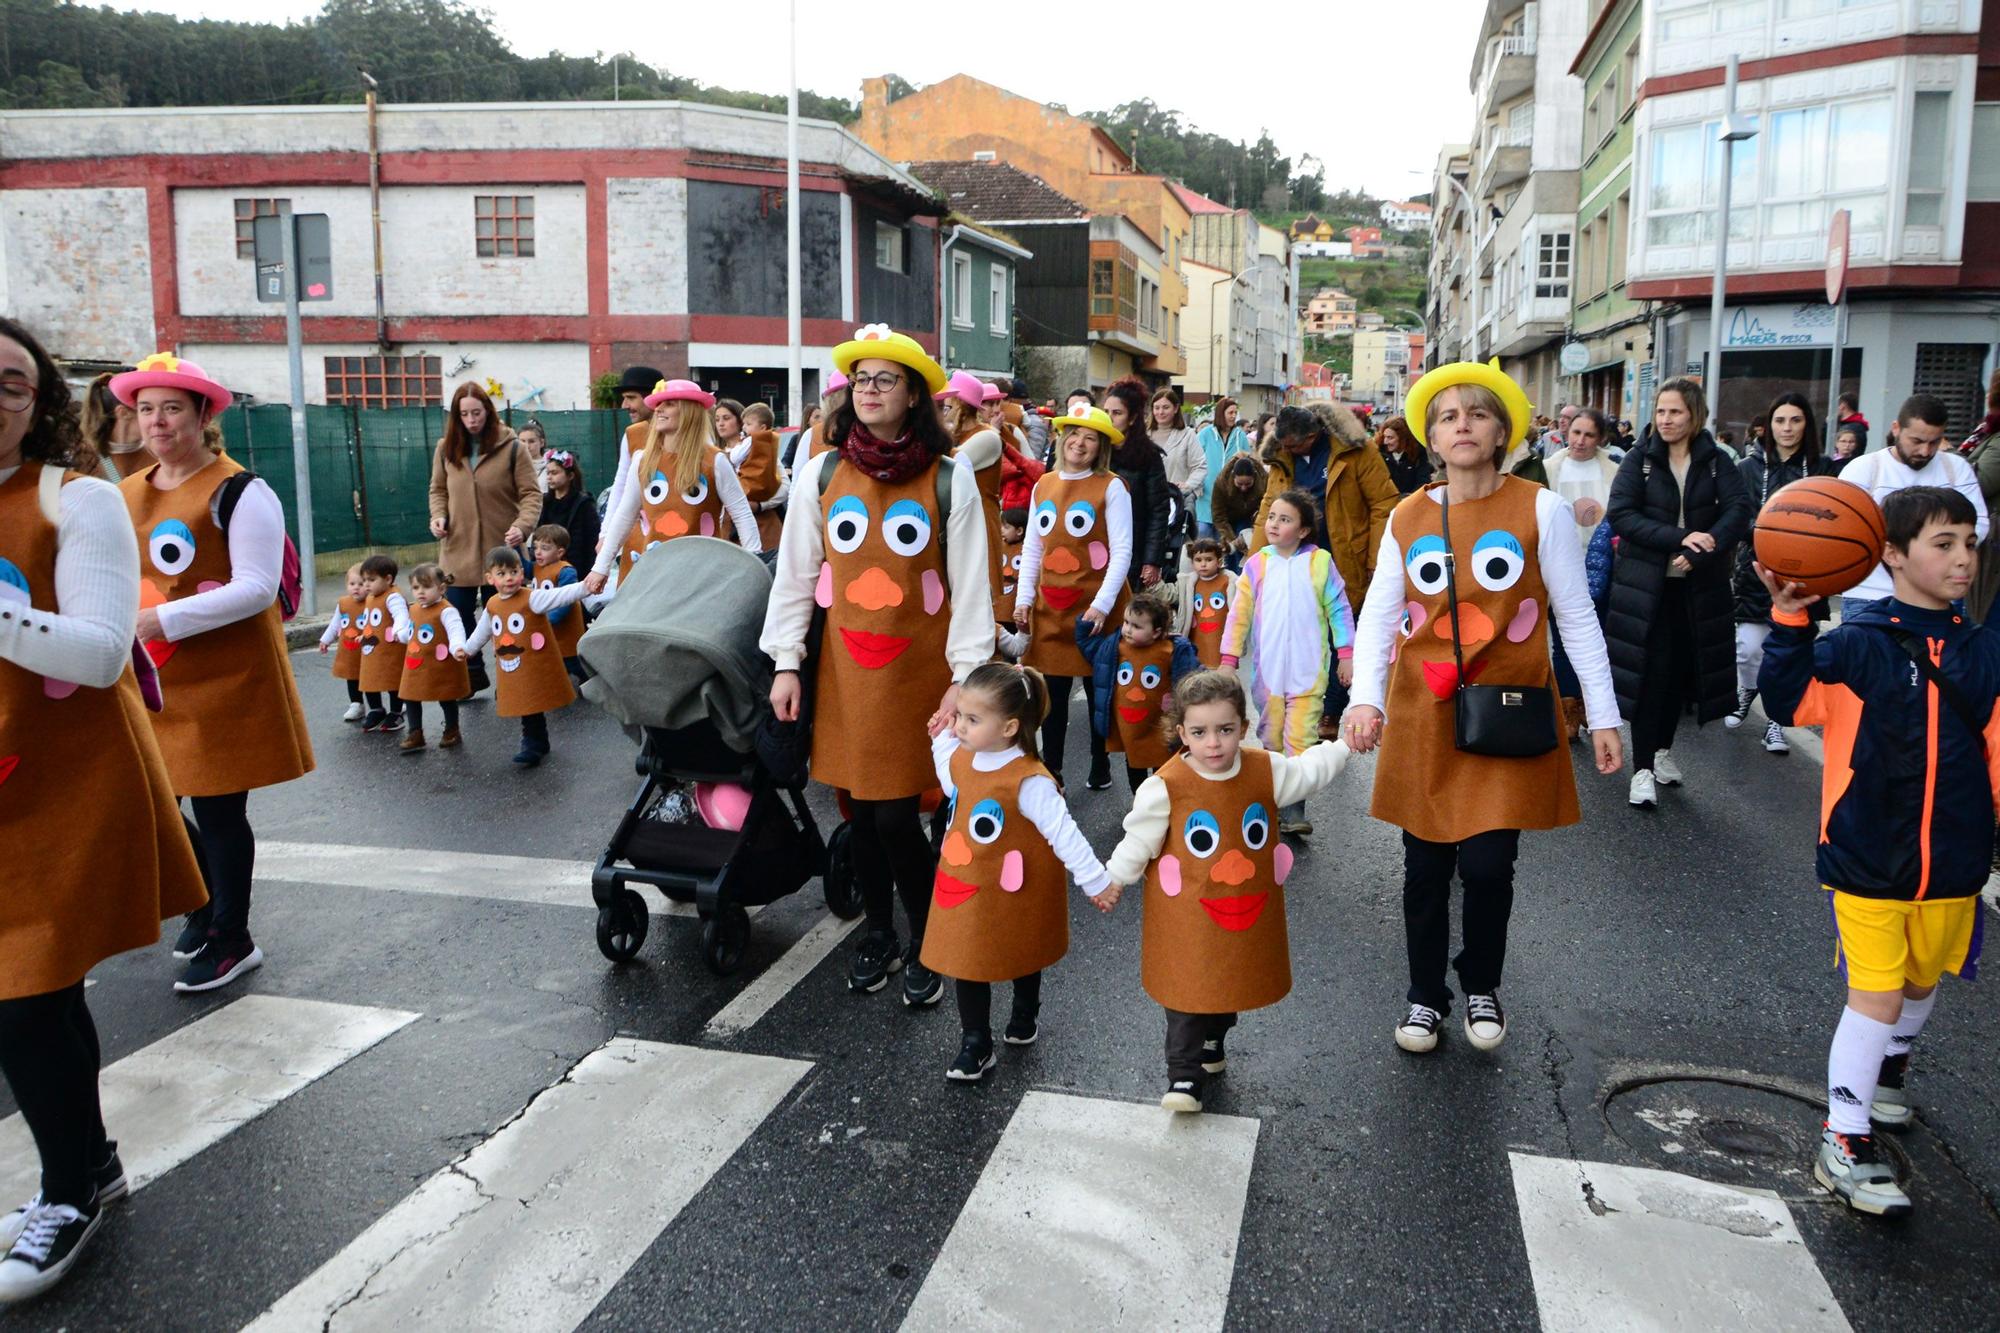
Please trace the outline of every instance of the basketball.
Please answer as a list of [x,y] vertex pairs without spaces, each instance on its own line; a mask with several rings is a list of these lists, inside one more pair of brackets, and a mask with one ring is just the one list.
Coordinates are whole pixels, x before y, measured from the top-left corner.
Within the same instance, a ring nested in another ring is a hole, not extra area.
[[1871,495],[1862,488],[1834,477],[1813,476],[1788,484],[1771,496],[1756,519],[1753,535],[1755,558],[1781,582],[1798,583],[1805,593],[1829,598],[1851,590],[1881,563],[1886,531],[1881,510]]

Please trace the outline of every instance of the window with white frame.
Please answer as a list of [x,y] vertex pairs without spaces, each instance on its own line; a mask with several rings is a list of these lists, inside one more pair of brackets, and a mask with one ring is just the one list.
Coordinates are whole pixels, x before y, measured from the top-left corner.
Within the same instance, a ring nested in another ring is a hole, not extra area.
[[[2000,153],[1974,152],[1967,196],[1972,202],[2000,202]],[[1975,104],[1972,138],[1974,144],[1989,145],[2000,141],[2000,101]]]
[[1847,208],[1856,231],[1880,231],[1886,224],[1891,152],[1891,103],[1886,96],[1774,112],[1767,120],[1769,142],[1764,155],[1769,164],[1763,223],[1765,235],[1777,238],[1822,235],[1835,210]]
[[963,253],[953,253],[951,263],[951,322],[955,327],[968,328],[973,326],[971,257]]
[[[1691,244],[1714,240],[1714,214],[1719,206],[1720,146],[1716,141],[1718,122],[1662,128],[1654,132],[1648,199],[1648,243],[1654,245]],[[1761,136],[1737,143],[1733,157],[1731,239],[1746,239],[1754,235],[1755,205],[1758,198],[1758,171]]]
[[1540,235],[1536,259],[1535,298],[1569,298],[1573,236],[1567,232]]
[[1003,336],[1009,332],[1008,271],[1002,264],[994,263],[989,266],[989,332]]
[[1763,25],[1769,12],[1766,0],[1696,0],[1690,5],[1687,0],[1669,0],[1662,8],[1671,8],[1660,20],[1659,30],[1662,41],[1678,41],[1737,31]]
[[1909,169],[1904,225],[1917,226],[1937,226],[1943,223],[1950,143],[1949,122],[1951,94],[1947,92],[1917,92],[1914,97]]

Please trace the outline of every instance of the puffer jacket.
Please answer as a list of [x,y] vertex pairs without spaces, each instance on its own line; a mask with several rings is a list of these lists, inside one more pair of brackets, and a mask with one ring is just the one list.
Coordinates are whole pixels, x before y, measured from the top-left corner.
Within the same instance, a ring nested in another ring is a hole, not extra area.
[[[1727,715],[1736,707],[1736,678],[1730,577],[1735,547],[1746,538],[1755,510],[1736,466],[1704,430],[1691,445],[1684,527],[1681,494],[1669,461],[1667,446],[1649,429],[1619,467],[1607,507],[1607,519],[1620,541],[1607,608],[1605,629],[1614,684],[1622,715],[1636,717],[1647,665],[1649,636],[1664,594],[1669,559],[1685,553],[1692,568],[1688,578],[1696,668],[1697,720],[1704,723]],[[1715,539],[1714,551],[1690,552],[1680,544],[1690,532],[1707,532]]]
[[[1309,409],[1331,438],[1325,491],[1321,498],[1327,549],[1356,604],[1369,586],[1389,517],[1402,497],[1379,450],[1368,445],[1365,428],[1349,409],[1331,403],[1315,402]],[[1295,459],[1273,439],[1262,449],[1261,458],[1266,468],[1265,498],[1259,508],[1252,551],[1262,544],[1263,520],[1271,501],[1294,485]]]
[[[1241,453],[1230,456],[1210,488],[1210,508],[1218,539],[1228,549],[1242,539],[1244,556],[1265,544],[1259,518],[1263,503],[1265,479],[1263,467],[1250,454]],[[1248,492],[1238,491],[1231,482],[1235,476],[1250,475],[1256,483]]]
[[1129,581],[1133,587],[1140,586],[1141,566],[1165,567],[1170,500],[1164,457],[1159,447],[1148,438],[1129,438],[1113,451],[1111,470],[1125,482],[1131,496],[1134,543]]
[[[1767,446],[1756,449],[1737,466],[1756,515],[1761,512],[1768,499],[1780,489],[1807,476],[1832,476],[1832,468],[1824,459],[1814,458],[1809,467],[1802,449],[1788,460],[1780,457],[1775,449]],[[1769,617],[1771,604],[1770,595],[1754,571],[1754,542],[1747,539],[1737,547],[1733,579],[1733,618],[1736,623],[1761,623]],[[1810,608],[1814,620],[1824,620],[1830,613],[1824,599]]]

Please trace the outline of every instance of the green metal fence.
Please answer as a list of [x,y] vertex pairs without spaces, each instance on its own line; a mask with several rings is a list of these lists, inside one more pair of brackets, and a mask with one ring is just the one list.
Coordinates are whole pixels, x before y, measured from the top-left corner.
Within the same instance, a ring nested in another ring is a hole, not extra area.
[[[309,405],[305,410],[316,547],[323,551],[419,544],[429,539],[429,483],[434,447],[443,434],[446,407],[376,409]],[[220,420],[229,455],[264,478],[279,496],[295,537],[297,493],[289,407],[281,405],[230,408]],[[610,485],[620,439],[629,418],[620,411],[552,411],[532,414],[545,429],[550,448],[573,450],[583,471],[584,484],[594,495]],[[503,413],[503,419],[518,430],[531,415],[517,410]]]

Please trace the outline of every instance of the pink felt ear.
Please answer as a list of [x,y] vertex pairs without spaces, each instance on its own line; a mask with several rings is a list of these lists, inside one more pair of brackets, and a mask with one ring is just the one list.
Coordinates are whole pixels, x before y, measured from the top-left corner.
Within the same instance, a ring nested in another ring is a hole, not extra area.
[[1169,897],[1177,897],[1182,891],[1181,867],[1176,855],[1166,854],[1159,859],[1159,876],[1162,892]]
[[936,569],[926,569],[921,580],[926,616],[935,616],[943,603],[945,594],[942,581]]
[[1428,611],[1422,603],[1415,601],[1411,601],[1406,604],[1406,612],[1410,621],[1409,634],[1414,635],[1424,624],[1428,618]]
[[1525,600],[1507,626],[1506,636],[1510,641],[1518,643],[1526,641],[1535,631],[1540,620],[1540,609],[1537,600],[1531,597]]
[[531,637],[530,645],[532,650],[540,651],[545,645],[546,641],[545,636],[536,631]]
[[700,534],[704,536],[713,536],[715,532],[715,521],[711,514],[703,513],[700,522]]
[[833,576],[830,563],[823,563],[815,588],[815,602],[823,609],[831,609],[833,602]]
[[1102,570],[1108,565],[1108,548],[1104,542],[1093,541],[1089,544],[1088,551],[1091,567],[1095,570]]
[[1281,841],[1275,848],[1274,857],[1275,880],[1281,887],[1286,881],[1295,861],[1292,849]]
[[46,697],[52,700],[60,700],[65,699],[77,691],[80,687],[77,683],[44,677],[44,692]]
[[450,654],[450,650],[446,644],[441,643],[436,646],[435,651],[437,660],[443,661],[449,658]]
[[1023,886],[1025,881],[1024,862],[1023,854],[1018,849],[1008,851],[1003,859],[1000,886],[1004,891],[1011,893],[1018,892]]
[[199,583],[196,590],[201,593],[207,593],[221,588],[226,585],[221,582],[211,580],[207,580]]

